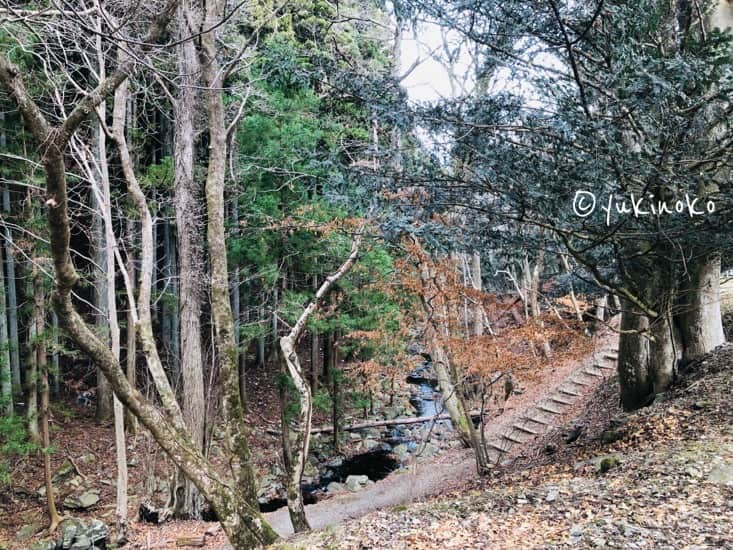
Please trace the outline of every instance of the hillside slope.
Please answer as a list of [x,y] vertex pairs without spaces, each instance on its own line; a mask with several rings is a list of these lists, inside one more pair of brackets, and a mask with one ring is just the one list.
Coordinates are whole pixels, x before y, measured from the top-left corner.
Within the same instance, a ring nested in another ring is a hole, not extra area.
[[499,549],[534,548],[733,548],[733,414],[730,397],[733,391],[733,345],[728,344],[690,367],[681,377],[675,389],[649,407],[630,415],[619,412],[615,377],[596,392],[577,422],[585,426],[585,434],[573,444],[565,444],[560,430],[548,434],[537,456],[526,456],[491,478],[472,482],[461,491],[417,504],[377,512],[340,526],[283,543],[282,548],[488,548]]

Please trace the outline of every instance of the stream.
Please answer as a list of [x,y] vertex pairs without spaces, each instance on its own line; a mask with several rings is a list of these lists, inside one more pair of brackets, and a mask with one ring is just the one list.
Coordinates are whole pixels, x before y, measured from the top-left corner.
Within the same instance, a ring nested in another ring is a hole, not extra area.
[[[371,441],[371,449],[348,458],[336,457],[319,465],[317,478],[301,485],[305,504],[313,504],[330,493],[329,489],[342,490],[350,477],[359,476],[369,484],[385,478],[392,472],[401,468],[403,463],[418,449],[418,443],[424,439],[426,428],[431,430],[431,439],[448,437],[453,429],[450,420],[438,420],[433,425],[429,422],[417,424],[389,426],[381,430],[375,428],[360,430],[364,442]],[[437,388],[437,381],[433,376],[430,362],[426,361],[408,375],[406,380],[413,388],[410,394],[409,401],[416,416],[433,416],[443,412],[441,395]],[[260,499],[260,511],[271,512],[287,505],[286,498]],[[429,444],[429,454],[422,448],[424,456],[430,456],[439,450],[437,446]],[[379,437],[375,438],[378,430]]]

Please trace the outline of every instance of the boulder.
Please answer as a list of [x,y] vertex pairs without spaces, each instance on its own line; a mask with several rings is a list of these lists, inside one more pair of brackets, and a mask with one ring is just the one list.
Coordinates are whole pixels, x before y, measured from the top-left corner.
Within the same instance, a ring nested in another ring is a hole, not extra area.
[[422,446],[417,446],[420,453],[420,458],[429,458],[433,456],[439,452],[439,448],[434,444],[429,442]]
[[43,526],[39,524],[28,524],[22,526],[18,531],[16,535],[16,539],[20,541],[26,540],[30,538],[37,533],[43,530]]
[[83,532],[86,528],[85,524],[80,520],[75,518],[71,518],[63,521],[61,525],[61,548],[64,550],[69,550],[76,537]]
[[346,478],[345,485],[346,489],[353,492],[359,491],[364,486],[368,483],[369,479],[367,475],[350,475]]
[[403,443],[404,444],[400,444],[393,448],[392,453],[397,457],[400,462],[406,461],[409,456],[409,450],[407,445]]
[[75,470],[75,469],[69,460],[67,458],[59,467],[53,475],[52,480],[54,484],[60,483],[70,476]]
[[386,420],[393,420],[402,416],[405,412],[404,407],[400,406],[388,406],[383,409],[382,414]]
[[364,441],[364,449],[368,451],[380,446],[379,442],[373,439],[367,439],[365,440]]
[[93,545],[91,539],[84,534],[79,534],[75,539],[69,550],[89,550]]
[[77,496],[73,495],[68,496],[64,501],[64,507],[68,509],[77,510],[86,510],[92,507],[98,503],[100,499],[98,492],[94,491],[85,491]]
[[[29,550],[56,550],[57,546],[57,541],[53,540],[44,540],[42,541],[38,541],[30,545]],[[0,548],[5,548],[1,544]]]
[[341,492],[345,490],[345,486],[343,484],[336,482],[330,482],[327,486],[327,492],[332,493]]
[[303,475],[306,477],[310,477],[313,478],[318,476],[319,474],[318,470],[310,461],[306,461],[304,465]]
[[86,534],[91,540],[94,545],[97,545],[107,539],[109,535],[109,531],[107,525],[102,521],[97,519],[93,519],[90,524]]

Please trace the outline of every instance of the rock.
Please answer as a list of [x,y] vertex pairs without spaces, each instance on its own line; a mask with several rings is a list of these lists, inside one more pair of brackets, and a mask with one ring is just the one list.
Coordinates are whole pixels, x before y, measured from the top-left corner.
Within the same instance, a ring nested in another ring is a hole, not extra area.
[[570,535],[573,537],[578,537],[582,536],[583,532],[583,526],[579,524],[576,524],[571,527],[570,531]]
[[327,486],[327,492],[332,493],[341,492],[345,490],[345,488],[343,484],[336,482],[330,482]]
[[42,530],[43,526],[39,524],[28,524],[22,526],[18,531],[16,535],[16,539],[21,541],[26,540],[30,538],[34,535]]
[[304,465],[303,475],[307,477],[313,477],[311,478],[317,477],[319,473],[317,468],[309,461],[306,461]]
[[[53,540],[44,540],[42,541],[38,541],[32,544],[29,548],[29,550],[56,550],[57,546],[57,541]],[[0,548],[4,549],[5,547],[0,544]]]
[[615,454],[608,455],[603,455],[596,457],[592,458],[588,463],[592,464],[596,469],[599,473],[605,473],[611,469],[620,465],[621,463],[621,455]]
[[92,542],[90,538],[83,534],[76,536],[74,541],[69,550],[89,550],[92,545]]
[[75,470],[71,463],[68,459],[63,462],[61,466],[57,469],[52,478],[52,483],[60,483],[71,475]]
[[733,487],[733,464],[726,464],[722,465],[718,465],[712,469],[707,478],[709,482],[730,487]]
[[69,550],[73,542],[77,535],[83,532],[86,528],[85,524],[80,520],[75,518],[71,518],[62,522],[61,527],[62,536],[61,541],[61,546],[63,550]]
[[702,477],[702,472],[698,469],[692,466],[685,468],[685,474],[689,476],[690,477],[697,479]]
[[328,468],[329,468],[333,469],[341,467],[343,464],[343,457],[339,456],[329,461],[324,465]]
[[616,430],[610,429],[602,432],[600,437],[602,442],[608,444],[615,442],[622,438],[622,434]]
[[380,439],[381,437],[381,432],[379,429],[375,428],[366,428],[363,432],[366,438],[371,439]]
[[392,420],[398,418],[403,415],[405,411],[404,407],[398,406],[388,406],[383,409],[383,415],[386,420]]
[[620,460],[616,457],[607,457],[602,459],[600,463],[599,470],[601,473],[605,473],[612,469],[612,468],[616,467],[620,465]]
[[359,490],[368,483],[369,479],[367,475],[350,475],[346,478],[345,485],[346,489],[350,491],[355,492]]
[[106,540],[109,535],[109,530],[106,524],[100,520],[93,518],[87,531],[87,535],[91,540],[94,545]]
[[401,461],[399,462],[404,462],[409,456],[409,450],[407,444],[399,444],[392,450],[393,454]]
[[548,493],[545,499],[548,502],[552,502],[556,501],[559,495],[559,491],[556,489],[551,489]]
[[440,450],[437,446],[429,442],[424,445],[424,447],[420,446],[417,448],[420,452],[419,456],[422,458],[429,458],[435,455]]
[[71,495],[64,500],[64,505],[67,509],[80,510],[86,510],[92,507],[98,503],[100,499],[99,494],[95,491],[87,491],[77,496]]
[[97,461],[96,456],[92,453],[88,453],[80,457],[80,461],[85,464],[91,464]]
[[364,441],[364,449],[368,451],[374,449],[374,448],[379,446],[379,442],[374,439],[367,439],[365,440]]

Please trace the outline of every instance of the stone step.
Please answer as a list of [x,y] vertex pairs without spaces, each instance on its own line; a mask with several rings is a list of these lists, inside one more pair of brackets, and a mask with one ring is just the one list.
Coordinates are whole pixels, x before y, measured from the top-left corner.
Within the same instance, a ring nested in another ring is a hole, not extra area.
[[508,448],[501,446],[501,444],[489,441],[487,444],[488,447],[500,453],[504,454],[508,452]]
[[582,386],[591,386],[592,384],[588,382],[575,379],[571,379],[570,382],[577,385]]
[[502,434],[500,437],[513,443],[523,444],[525,441],[513,436],[510,434]]
[[582,372],[584,374],[601,378],[605,377],[604,376],[603,372],[598,372],[594,371],[589,368]]
[[554,409],[546,405],[542,404],[537,406],[537,409],[546,412],[553,414],[558,414],[556,415],[562,414],[562,411]]
[[512,428],[518,431],[526,433],[532,435],[538,435],[540,432],[534,430],[524,425],[521,425],[517,424],[512,426]]
[[524,420],[529,421],[543,426],[547,426],[551,425],[551,422],[543,419],[539,419],[534,417],[528,417]]
[[550,402],[551,401],[562,405],[572,405],[573,403],[556,396],[553,396],[549,397]]
[[564,388],[560,388],[559,387],[558,392],[563,394],[575,397],[579,397],[582,395],[574,391]]
[[615,370],[617,366],[613,365],[606,365],[598,363],[593,365],[593,368],[609,370]]

